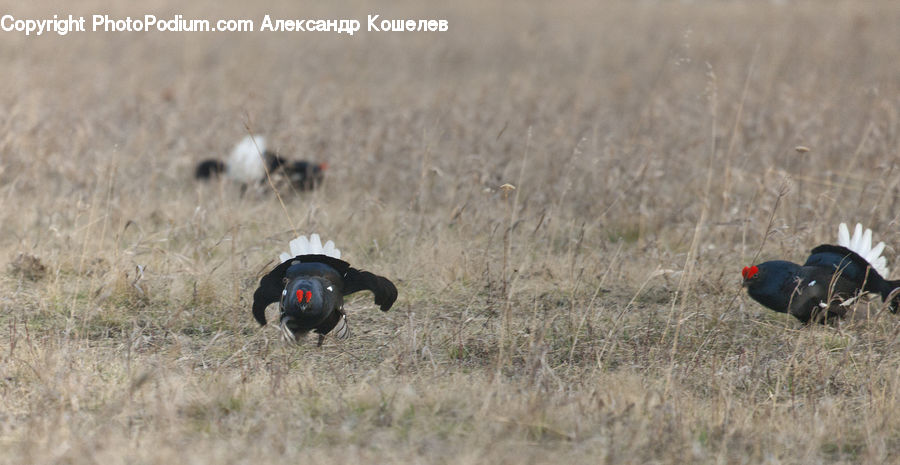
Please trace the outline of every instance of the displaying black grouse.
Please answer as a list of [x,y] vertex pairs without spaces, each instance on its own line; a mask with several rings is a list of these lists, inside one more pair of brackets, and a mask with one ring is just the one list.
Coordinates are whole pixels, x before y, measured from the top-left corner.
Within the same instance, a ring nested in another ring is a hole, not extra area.
[[862,225],[857,224],[852,238],[845,223],[839,225],[838,245],[821,245],[813,249],[803,266],[783,260],[769,261],[742,269],[743,283],[752,299],[777,312],[788,313],[805,323],[812,321],[822,322],[847,315],[856,299],[863,293],[878,294],[886,302],[890,297],[889,308],[896,313],[899,296],[891,296],[892,292],[900,286],[900,280],[892,281],[885,279],[888,274],[886,259],[880,255],[886,245],[882,242],[872,247],[872,232],[868,228],[863,232]]
[[266,141],[262,135],[247,136],[238,143],[232,150],[227,161],[223,161],[216,159],[208,159],[199,163],[195,170],[195,179],[208,180],[223,174],[230,179],[246,185],[265,182],[267,173],[275,178],[286,177],[292,188],[299,191],[312,190],[322,182],[327,164],[316,164],[304,160],[294,161],[289,161],[272,151],[266,149]]
[[343,307],[343,296],[369,289],[374,295],[375,304],[383,311],[388,311],[396,300],[398,293],[393,283],[386,278],[353,268],[346,262],[340,260],[340,252],[331,240],[322,245],[319,235],[313,234],[308,238],[302,235],[290,242],[290,253],[282,253],[279,258],[281,263],[261,279],[254,295],[252,311],[254,318],[262,325],[266,324],[265,308],[270,304],[280,302],[280,327],[285,340],[296,342],[300,336],[312,331],[319,335],[318,345],[322,344],[325,335],[333,331],[338,339],[346,339],[350,334]]

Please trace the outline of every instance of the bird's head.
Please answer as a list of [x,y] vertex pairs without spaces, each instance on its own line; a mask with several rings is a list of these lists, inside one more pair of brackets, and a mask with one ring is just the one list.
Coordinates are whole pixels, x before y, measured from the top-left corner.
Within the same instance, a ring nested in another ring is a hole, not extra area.
[[315,328],[328,318],[340,304],[331,284],[326,280],[318,277],[300,276],[287,282],[282,293],[281,306],[281,323],[295,333],[303,333]]
[[773,260],[746,267],[742,271],[742,284],[747,290],[749,296],[761,304],[778,312],[787,312],[792,298],[792,291],[796,284],[797,275],[801,269],[800,265],[785,260]]
[[742,285],[747,288],[751,283],[760,278],[759,268],[755,265],[747,267],[743,267],[742,274],[743,280]]

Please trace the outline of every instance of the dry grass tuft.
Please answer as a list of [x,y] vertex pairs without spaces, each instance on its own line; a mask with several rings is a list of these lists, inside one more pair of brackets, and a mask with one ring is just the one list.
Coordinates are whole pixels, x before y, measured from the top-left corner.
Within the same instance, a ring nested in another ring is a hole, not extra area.
[[15,276],[22,277],[31,281],[38,281],[45,277],[47,272],[46,266],[41,262],[39,258],[29,254],[23,253],[19,253],[8,265],[9,272]]

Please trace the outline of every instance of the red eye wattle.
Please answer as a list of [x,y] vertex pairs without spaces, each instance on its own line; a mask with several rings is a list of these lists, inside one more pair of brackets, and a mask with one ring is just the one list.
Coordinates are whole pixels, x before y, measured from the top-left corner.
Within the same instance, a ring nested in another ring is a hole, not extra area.
[[742,271],[742,275],[744,279],[752,279],[758,272],[758,267],[756,266],[752,266],[750,267],[744,267]]
[[297,290],[296,293],[298,303],[303,301],[303,295],[304,291],[302,290]]
[[306,302],[308,303],[311,301],[312,295],[311,291],[306,291]]

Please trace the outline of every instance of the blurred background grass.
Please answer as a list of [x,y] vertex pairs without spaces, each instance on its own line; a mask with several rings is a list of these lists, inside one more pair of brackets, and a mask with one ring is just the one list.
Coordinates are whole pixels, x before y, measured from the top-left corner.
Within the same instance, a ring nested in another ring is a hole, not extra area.
[[[452,4],[401,2],[383,7],[361,2],[321,5],[220,3],[214,6],[155,1],[142,6],[39,2],[3,8],[20,18],[98,14],[223,19],[275,17],[341,19],[449,19],[447,33],[89,33],[27,37],[3,32],[0,113],[0,290],[0,460],[9,463],[233,463],[282,460],[441,463],[652,462],[883,463],[897,460],[898,324],[890,314],[859,326],[802,328],[788,316],[774,314],[741,295],[738,274],[765,241],[760,257],[803,260],[811,247],[834,239],[839,221],[862,221],[888,244],[889,266],[897,253],[900,5],[893,2],[634,2],[494,3],[463,0]],[[378,313],[369,295],[355,296],[346,304],[355,336],[348,342],[283,346],[274,328],[258,329],[248,310],[256,283],[293,236],[312,232],[334,240],[351,264],[395,279],[401,296],[391,313]],[[314,193],[279,198],[262,188],[240,197],[237,185],[195,183],[191,170],[201,158],[222,157],[249,131],[266,134],[271,147],[288,156],[329,162],[325,185]],[[498,187],[506,182],[518,188],[506,196]]]

